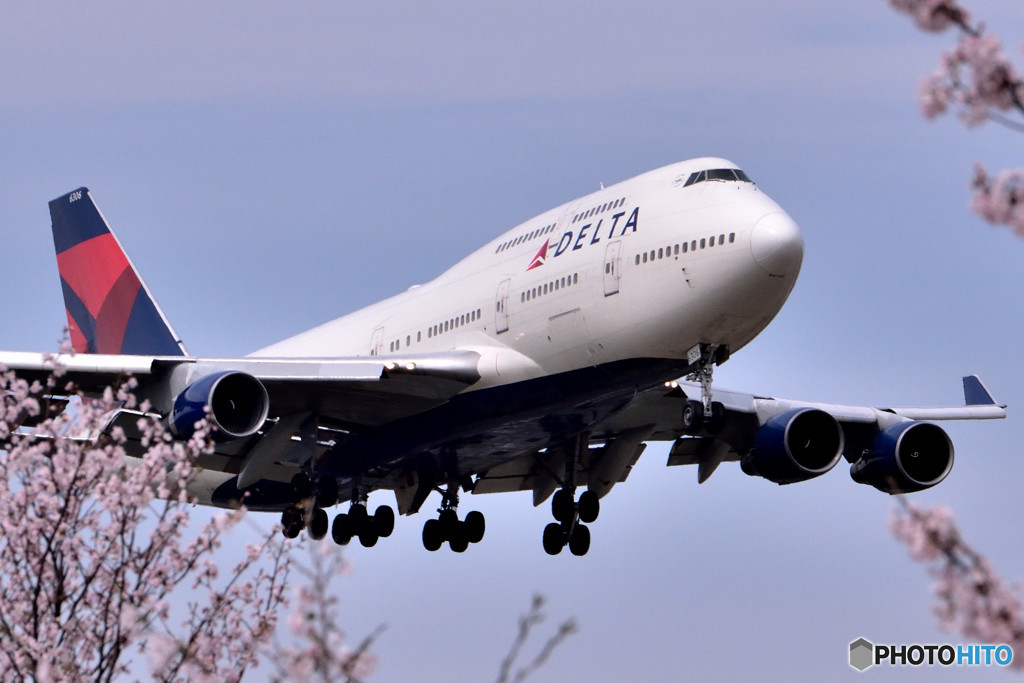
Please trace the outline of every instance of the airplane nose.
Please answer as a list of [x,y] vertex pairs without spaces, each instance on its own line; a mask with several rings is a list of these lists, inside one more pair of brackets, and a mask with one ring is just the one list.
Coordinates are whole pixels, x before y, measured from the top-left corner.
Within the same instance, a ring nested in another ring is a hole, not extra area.
[[771,276],[796,276],[802,263],[804,241],[798,227],[786,213],[774,212],[761,217],[755,224],[751,234],[751,249],[753,257],[760,267]]

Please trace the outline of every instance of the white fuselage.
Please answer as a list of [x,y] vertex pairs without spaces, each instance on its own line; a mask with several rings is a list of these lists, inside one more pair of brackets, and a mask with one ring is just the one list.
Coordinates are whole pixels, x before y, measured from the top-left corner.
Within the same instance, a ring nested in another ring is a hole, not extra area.
[[694,172],[737,167],[724,159],[702,158],[673,164],[608,187],[545,212],[492,240],[432,281],[255,352],[253,356],[301,356],[404,355],[461,349],[479,351],[481,380],[468,391],[636,358],[681,359],[698,343],[723,346],[733,353],[761,332],[781,308],[792,289],[802,261],[803,242],[795,222],[751,181],[711,178],[692,183]]

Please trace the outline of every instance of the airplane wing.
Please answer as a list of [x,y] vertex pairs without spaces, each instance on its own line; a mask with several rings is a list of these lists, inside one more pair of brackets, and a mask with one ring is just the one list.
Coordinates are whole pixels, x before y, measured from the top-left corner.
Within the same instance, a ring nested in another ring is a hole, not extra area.
[[338,427],[375,426],[424,411],[442,403],[480,378],[477,369],[478,354],[469,350],[444,353],[387,357],[313,358],[214,358],[104,354],[69,354],[59,355],[21,352],[0,352],[0,364],[27,380],[44,379],[59,366],[62,380],[87,393],[100,391],[131,376],[139,383],[135,394],[141,399],[149,399],[161,413],[188,389],[207,378],[232,373],[254,379],[266,389],[266,413],[271,417],[301,413],[316,414]]
[[[783,484],[800,481],[828,472],[842,456],[855,467],[854,479],[895,494],[932,486],[945,476],[952,464],[952,443],[932,421],[998,419],[1006,418],[1005,406],[998,404],[977,376],[963,377],[965,402],[962,406],[885,408],[807,402],[715,389],[711,398],[723,408],[720,432],[707,426],[687,431],[683,418],[684,407],[702,394],[699,385],[678,381],[637,394],[623,409],[592,427],[590,455],[577,465],[576,480],[603,496],[616,482],[624,481],[645,447],[645,441],[673,441],[667,465],[698,465],[698,483],[705,482],[722,462],[741,461],[746,472]],[[533,489],[535,505],[544,501],[555,489],[555,482],[565,474],[557,469],[565,459],[559,454],[538,453],[509,462],[480,474],[474,493]]]

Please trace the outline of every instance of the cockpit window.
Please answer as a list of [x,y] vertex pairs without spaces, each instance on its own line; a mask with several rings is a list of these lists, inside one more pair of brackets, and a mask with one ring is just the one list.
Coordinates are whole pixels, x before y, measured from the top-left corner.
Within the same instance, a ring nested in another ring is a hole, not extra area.
[[726,181],[736,181],[753,183],[746,173],[739,169],[709,169],[692,173],[684,184],[684,187],[709,180]]

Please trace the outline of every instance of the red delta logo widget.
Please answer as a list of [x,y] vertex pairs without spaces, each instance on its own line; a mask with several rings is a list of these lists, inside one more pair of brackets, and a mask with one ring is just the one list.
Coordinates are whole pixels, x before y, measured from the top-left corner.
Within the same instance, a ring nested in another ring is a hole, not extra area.
[[[595,223],[588,223],[579,228],[578,232],[574,229],[565,231],[556,246],[552,258],[557,257],[566,251],[575,251],[602,241],[602,237],[609,239],[616,237],[616,231],[625,212],[619,212],[611,216],[610,225],[606,235],[602,233],[602,225],[605,221],[603,217]],[[551,246],[549,237],[535,255],[526,270],[529,271],[542,266],[548,261],[548,251]],[[625,235],[627,231],[637,232],[639,207],[635,207],[621,228],[617,236],[621,237]]]
[[528,272],[545,264],[550,240],[546,240],[541,248],[533,258],[527,270]]

